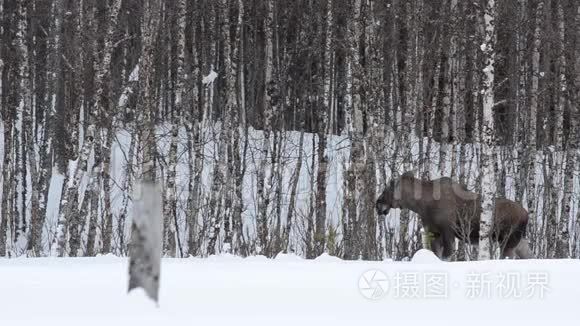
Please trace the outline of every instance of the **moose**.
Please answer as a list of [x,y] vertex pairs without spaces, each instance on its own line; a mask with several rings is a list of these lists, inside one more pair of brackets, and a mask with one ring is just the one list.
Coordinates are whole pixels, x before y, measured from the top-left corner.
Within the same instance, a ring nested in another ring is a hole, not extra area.
[[[448,177],[443,177],[432,180],[416,179],[411,172],[406,172],[401,176],[390,181],[376,202],[377,213],[382,217],[386,216],[392,208],[408,209],[418,214],[425,229],[433,235],[431,249],[440,259],[449,260],[453,253],[455,237],[473,245],[478,245],[479,239],[481,208],[481,196],[475,193]],[[491,237],[492,241],[499,243],[501,250],[501,258],[517,258],[526,259],[532,257],[525,237],[528,220],[528,212],[516,202],[503,198],[495,198],[494,214]]]

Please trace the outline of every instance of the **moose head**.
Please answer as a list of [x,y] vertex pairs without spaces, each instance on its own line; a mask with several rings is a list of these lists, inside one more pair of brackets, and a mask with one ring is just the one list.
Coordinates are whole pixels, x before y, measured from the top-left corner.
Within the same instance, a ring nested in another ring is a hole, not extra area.
[[375,205],[376,206],[377,214],[380,216],[385,216],[389,213],[391,208],[400,208],[399,203],[399,199],[397,188],[397,184],[398,184],[397,180],[393,179],[387,185],[380,196],[378,198]]

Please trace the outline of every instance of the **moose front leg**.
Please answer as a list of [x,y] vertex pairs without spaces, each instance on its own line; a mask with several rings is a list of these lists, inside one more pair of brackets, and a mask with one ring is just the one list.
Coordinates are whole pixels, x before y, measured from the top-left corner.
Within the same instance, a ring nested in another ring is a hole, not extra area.
[[443,248],[443,243],[442,238],[440,234],[435,234],[431,233],[430,242],[430,248],[429,248],[437,257],[441,259],[442,258]]
[[443,245],[442,244],[441,237],[439,233],[434,231],[433,229],[425,226],[422,230],[422,234],[423,246],[424,249],[430,250],[439,258],[441,258]]
[[442,260],[449,261],[454,251],[454,248],[455,238],[451,231],[447,230],[446,230],[442,232],[441,233],[438,241],[440,241],[442,247],[441,251],[442,251],[441,255],[438,255]]
[[422,227],[421,230],[422,245],[424,249],[431,250],[432,250],[432,243],[434,239],[435,234],[429,229],[426,227]]

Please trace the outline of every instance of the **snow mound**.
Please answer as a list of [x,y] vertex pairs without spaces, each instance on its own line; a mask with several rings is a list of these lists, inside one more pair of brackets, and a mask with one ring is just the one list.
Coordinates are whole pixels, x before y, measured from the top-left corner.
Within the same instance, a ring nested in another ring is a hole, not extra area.
[[335,256],[332,256],[326,253],[324,253],[319,256],[320,257],[315,258],[315,261],[322,262],[340,262],[343,260]]
[[98,253],[97,252],[96,257],[99,257],[100,260],[115,260],[121,258],[112,253],[102,254],[103,253]]
[[245,258],[246,261],[257,262],[262,262],[270,260],[267,257],[263,255],[255,255],[253,256],[249,256]]
[[[227,261],[238,260],[242,259],[242,257],[234,255],[227,253],[222,253],[215,255],[211,255],[206,258],[204,258],[208,261],[227,262]],[[198,258],[196,257],[192,257],[193,259]]]
[[426,249],[419,249],[413,256],[411,260],[414,263],[432,263],[441,262],[437,256],[431,251]]
[[298,262],[303,261],[303,258],[293,253],[289,254],[280,253],[276,255],[275,259],[279,261],[288,262],[294,262],[292,261]]

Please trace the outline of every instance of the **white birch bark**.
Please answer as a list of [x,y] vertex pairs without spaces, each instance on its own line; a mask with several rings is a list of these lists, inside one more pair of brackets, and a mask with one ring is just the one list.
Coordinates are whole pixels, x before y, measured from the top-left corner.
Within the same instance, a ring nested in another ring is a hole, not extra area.
[[[85,252],[87,256],[94,256],[96,252],[95,250],[97,229],[97,221],[99,217],[99,185],[100,187],[99,177],[101,173],[101,164],[95,164],[92,169],[92,170],[85,195],[80,213],[81,216],[86,216],[88,220],[88,231],[86,248]],[[94,148],[97,155],[102,149],[100,142],[101,140],[101,136],[100,132],[96,132],[96,142]],[[89,205],[90,202],[90,210],[87,210]]]
[[272,106],[272,100],[269,94],[268,89],[273,80],[273,25],[273,8],[274,4],[272,0],[268,0],[266,4],[267,8],[266,18],[264,22],[265,40],[266,53],[265,56],[265,82],[266,88],[263,101],[264,107],[264,129],[263,127],[264,137],[262,143],[262,159],[257,173],[258,219],[257,225],[258,241],[258,252],[266,250],[269,238],[268,225],[268,218],[267,211],[269,203],[269,192],[265,187],[266,170],[270,146],[271,122],[274,109]]
[[231,124],[232,94],[230,94],[233,89],[232,84],[230,46],[229,41],[229,6],[227,0],[222,0],[221,5],[222,12],[220,13],[223,18],[220,28],[220,37],[224,43],[223,51],[225,76],[223,77],[225,81],[225,86],[221,93],[225,95],[223,100],[221,124],[220,129],[219,140],[217,146],[218,155],[214,162],[213,179],[211,188],[210,211],[210,234],[207,251],[209,255],[215,254],[217,250],[216,246],[217,238],[220,234],[223,224],[224,235],[228,237],[229,243],[225,245],[225,250],[229,252],[231,248],[230,227],[230,208],[223,204],[231,194],[226,187],[230,178],[227,163],[230,158],[227,151],[231,137]]
[[173,257],[176,255],[176,232],[177,210],[176,187],[177,146],[179,131],[179,113],[174,112],[175,117],[173,119],[171,127],[171,138],[168,156],[167,176],[164,186],[164,211],[163,209],[164,223],[163,250],[164,254]]
[[[578,135],[578,123],[577,118],[580,111],[578,108],[578,101],[580,97],[578,94],[571,94],[571,98],[567,98],[563,95],[560,98],[560,104],[563,111],[566,101],[569,105],[571,116],[576,118],[570,118],[570,129],[568,142],[566,148],[565,166],[563,192],[564,192],[562,201],[555,253],[556,258],[572,258],[572,247],[570,241],[570,225],[571,215],[570,217],[574,185],[574,173],[577,163],[576,157],[580,138]],[[562,69],[560,79],[560,93],[564,95],[567,88],[565,58],[565,48],[563,47],[561,57]],[[576,56],[576,61],[568,64],[576,64],[576,68],[571,70],[576,72],[575,86],[576,90],[580,90],[580,78],[578,73],[580,66],[580,43],[577,43]],[[564,47],[564,18],[562,4],[558,5],[558,17],[560,21],[560,39],[562,46]],[[576,26],[571,26],[576,28],[577,42],[580,41],[580,4],[577,9],[576,22]]]
[[[95,78],[95,84],[96,88],[94,105],[89,115],[89,124],[85,134],[84,140],[75,170],[70,182],[67,186],[60,203],[59,223],[56,240],[58,238],[58,254],[61,256],[65,254],[66,250],[67,237],[70,235],[77,242],[81,220],[78,214],[79,184],[88,169],[88,158],[93,145],[96,129],[97,117],[105,117],[105,113],[102,108],[102,104],[105,87],[104,84],[107,80],[109,73],[113,47],[113,36],[116,26],[118,15],[121,5],[122,0],[116,0],[109,8],[109,18],[107,32],[105,39],[103,53],[103,57]],[[71,255],[77,255],[73,251]]]
[[177,151],[179,135],[179,127],[181,124],[181,113],[185,108],[182,101],[185,83],[184,69],[185,51],[185,25],[186,5],[185,0],[179,0],[177,4],[177,75],[175,89],[175,107],[171,130],[171,139],[168,157],[167,177],[165,183],[164,206],[164,243],[163,247],[164,253],[170,256],[174,256],[178,250],[183,257],[178,233],[176,186]]
[[484,14],[485,28],[485,43],[482,47],[485,58],[486,64],[483,70],[484,76],[482,139],[480,139],[481,150],[482,210],[480,226],[479,257],[480,260],[489,260],[491,257],[491,232],[494,209],[494,200],[496,189],[494,172],[495,146],[493,109],[494,101],[493,86],[494,86],[495,34],[495,0],[487,0]]
[[[527,104],[527,89],[528,82],[527,78],[528,66],[528,60],[526,60],[525,55],[527,40],[527,34],[523,31],[517,31],[517,45],[518,79],[517,95],[518,100],[516,104],[517,123],[515,127],[515,131],[517,135],[517,166],[519,174],[515,181],[515,186],[516,194],[515,198],[517,202],[523,203],[524,199],[524,193],[527,176],[527,172],[525,160],[526,153],[525,142],[523,138],[523,129],[527,129],[525,123],[528,111]],[[527,4],[527,0],[518,0],[518,7],[520,14],[518,18],[518,22],[524,22],[527,18],[526,12]]]
[[[579,102],[580,104],[580,72],[580,50],[580,3],[577,7],[575,22],[576,34],[576,46],[574,50],[575,55],[574,56],[576,59],[574,65],[574,70],[576,74],[574,81],[574,86],[576,91],[574,96],[572,98],[576,107],[576,114],[580,113]],[[574,238],[577,242],[580,238],[580,201],[578,201],[578,208],[575,223]],[[575,242],[575,246],[574,257],[578,257],[580,250],[580,243]],[[576,149],[580,148],[580,137],[576,134]],[[580,168],[580,160],[578,157],[576,160],[577,169]],[[576,128],[579,128],[580,128],[580,122],[576,121]],[[578,133],[578,129],[576,130]]]
[[135,201],[132,220],[129,267],[129,278],[128,291],[141,287],[152,300],[158,301],[158,297],[161,257],[163,237],[162,194],[156,179],[155,157],[156,149],[155,133],[153,120],[156,101],[154,97],[153,89],[154,65],[153,66],[155,37],[158,30],[160,10],[159,3],[154,0],[150,0],[145,3],[141,27],[143,37],[140,64],[140,101],[138,109],[140,113],[140,121],[142,125],[143,156],[141,180],[134,197]]
[[159,281],[160,277],[161,257],[162,244],[163,240],[162,205],[161,191],[160,187],[153,182],[144,180],[140,187],[140,193],[136,193],[134,197],[132,233],[130,250],[128,291],[141,287],[145,290],[146,294],[154,301],[158,301]]
[[[199,90],[199,72],[197,44],[192,41],[191,52],[192,68],[191,79],[193,84],[191,98],[192,112],[187,116],[188,120],[188,149],[189,155],[188,168],[189,172],[188,185],[187,214],[187,226],[188,230],[187,245],[189,254],[196,254],[199,249],[199,244],[197,230],[197,223],[198,215],[201,205],[200,185],[204,164],[204,144],[203,142],[206,116],[203,109],[198,100]],[[193,38],[196,39],[195,29],[197,28],[192,28]]]
[[[437,96],[440,87],[439,83],[440,77],[440,61],[442,60],[435,59],[436,63],[434,67],[433,88],[433,94],[431,98],[431,103],[430,112],[428,116],[428,121],[425,122],[428,126],[427,130],[427,145],[425,150],[424,169],[423,173],[423,177],[427,178],[431,177],[432,160],[431,151],[433,141],[435,125],[435,114],[437,107]],[[435,58],[439,58],[442,47],[440,43]]]
[[[94,126],[89,126],[86,131],[86,135],[81,152],[77,160],[81,166],[77,167],[73,176],[65,178],[65,187],[61,198],[58,222],[57,233],[54,239],[58,256],[65,256],[67,253],[69,236],[78,237],[78,229],[80,226],[80,221],[71,221],[72,217],[79,216],[75,212],[78,208],[78,190],[81,179],[86,171],[90,152],[94,139],[95,130]],[[76,255],[76,253],[71,254]]]
[[347,37],[349,46],[347,54],[345,57],[346,73],[346,125],[351,145],[348,167],[345,171],[344,181],[346,185],[344,194],[345,198],[346,213],[343,218],[346,219],[345,245],[347,248],[345,251],[345,258],[350,259],[357,259],[360,253],[360,236],[358,231],[359,219],[358,208],[359,188],[361,173],[361,169],[364,164],[364,149],[362,133],[363,121],[360,92],[361,86],[361,71],[359,54],[358,49],[361,33],[360,23],[361,17],[361,0],[356,0],[353,4],[353,10],[352,15],[349,20]]
[[[103,253],[112,253],[111,239],[113,236],[113,215],[111,201],[111,182],[110,173],[112,150],[112,145],[115,131],[113,127],[106,131],[106,139],[101,150],[104,152],[102,166],[98,171],[100,172],[100,177],[96,179],[102,182],[103,196],[103,203],[101,211],[101,222],[100,241],[94,244],[96,249]],[[100,242],[100,248],[96,245]],[[124,188],[125,192],[130,189]],[[129,170],[131,174],[133,170]]]
[[537,252],[534,245],[537,234],[536,205],[536,177],[537,173],[536,168],[537,136],[538,93],[540,72],[540,56],[541,36],[540,38],[544,2],[540,1],[537,6],[536,14],[535,27],[532,50],[532,62],[530,99],[527,130],[526,134],[528,138],[527,145],[527,182],[526,189],[527,207],[529,219],[528,229],[530,234],[531,240],[532,251]]
[[[19,223],[17,232],[16,243],[25,243],[28,239],[28,235],[29,231],[26,225],[30,222],[26,220],[27,206],[27,194],[26,175],[27,167],[30,167],[32,174],[32,178],[36,178],[36,162],[34,146],[32,142],[33,132],[33,117],[31,71],[29,61],[29,52],[26,43],[26,38],[28,31],[28,11],[26,7],[28,2],[24,1],[19,1],[18,9],[19,11],[19,27],[17,35],[20,60],[20,67],[19,76],[20,80],[19,87],[20,98],[19,109],[21,117],[21,150],[22,152],[20,166],[20,182],[22,186],[20,190],[21,202]],[[33,209],[31,210],[32,218],[36,225],[38,220],[38,211],[35,204],[37,202],[38,192],[33,181],[32,193],[33,197]],[[28,155],[29,162],[23,160]]]
[[563,147],[564,136],[563,119],[567,101],[566,97],[567,87],[565,70],[566,70],[565,39],[565,25],[563,9],[563,4],[558,2],[554,4],[557,6],[558,36],[558,48],[560,52],[558,57],[557,70],[556,74],[559,81],[557,89],[558,98],[557,105],[555,112],[554,127],[553,125],[554,133],[554,143],[557,151],[561,151]]
[[[224,115],[228,115],[227,151],[228,161],[227,171],[228,181],[225,185],[226,197],[226,201],[224,219],[224,252],[229,253],[233,252],[233,246],[239,244],[234,242],[234,233],[238,233],[241,222],[242,198],[240,189],[243,179],[241,168],[241,161],[239,153],[240,133],[239,123],[240,109],[237,104],[236,83],[236,59],[238,55],[234,40],[238,37],[242,22],[242,18],[240,15],[243,11],[243,4],[238,2],[240,10],[236,24],[235,38],[230,28],[229,18],[226,20],[228,29],[223,32],[226,43],[224,46],[224,55],[225,85],[224,90],[226,98]],[[230,13],[226,10],[223,15],[227,15]],[[236,234],[236,242],[240,237]]]
[[[232,128],[233,135],[231,167],[233,174],[235,180],[233,184],[232,222],[231,249],[236,254],[245,254],[242,216],[243,204],[242,188],[245,171],[245,155],[248,142],[247,131],[247,127],[245,123],[244,85],[244,78],[243,74],[244,70],[244,30],[243,26],[244,8],[244,1],[238,0],[238,15],[235,35],[239,38],[239,45],[233,49],[233,58],[237,63],[237,67],[232,63],[231,79],[237,73],[238,88],[236,89],[238,105],[231,110]],[[245,129],[246,134],[243,152],[240,154],[242,145],[241,140],[241,128]],[[232,97],[231,102],[235,104],[234,92],[233,88],[230,92]]]
[[7,118],[4,122],[4,156],[2,168],[2,199],[0,215],[0,256],[7,256],[10,245],[10,238],[7,233],[9,225],[13,215],[12,207],[13,201],[13,192],[15,188],[12,181],[14,173],[12,141],[12,133],[13,123]]
[[298,147],[298,153],[296,165],[290,181],[290,195],[287,214],[284,235],[283,237],[284,241],[283,245],[286,252],[291,252],[292,243],[290,240],[292,233],[292,229],[295,212],[296,200],[298,184],[299,179],[302,168],[302,164],[304,153],[303,147],[304,145],[304,129],[302,129],[300,135]]
[[[455,114],[456,102],[452,101],[456,98],[452,98],[454,85],[457,78],[457,71],[455,71],[455,63],[457,60],[457,37],[452,29],[457,28],[457,0],[450,0],[450,11],[449,33],[451,33],[449,47],[446,51],[447,53],[447,59],[445,65],[445,80],[443,100],[443,111],[441,123],[441,137],[440,146],[439,169],[442,175],[448,175],[447,168],[448,170],[447,157],[451,148],[453,148],[449,143],[453,127],[455,126],[449,123],[455,121]],[[453,170],[454,166],[452,163],[451,167]]]
[[328,163],[328,159],[326,151],[327,142],[328,120],[328,113],[330,108],[331,96],[330,92],[331,76],[331,49],[332,35],[331,31],[332,13],[332,0],[328,0],[326,4],[326,19],[324,29],[324,53],[323,57],[324,71],[322,92],[323,99],[323,103],[320,121],[318,133],[318,144],[317,151],[318,165],[317,174],[316,217],[315,234],[314,238],[315,242],[314,247],[316,256],[321,255],[325,251],[326,235],[326,190]]
[[[128,153],[127,162],[125,170],[125,179],[123,185],[124,192],[122,198],[121,211],[118,217],[116,231],[119,241],[118,248],[114,251],[111,243],[112,233],[104,232],[102,236],[102,247],[103,252],[107,252],[107,247],[109,252],[115,252],[122,256],[126,251],[126,237],[125,233],[129,202],[133,190],[134,170],[134,161],[136,144],[137,142],[136,137],[131,137]],[[111,224],[111,229],[113,228]]]

